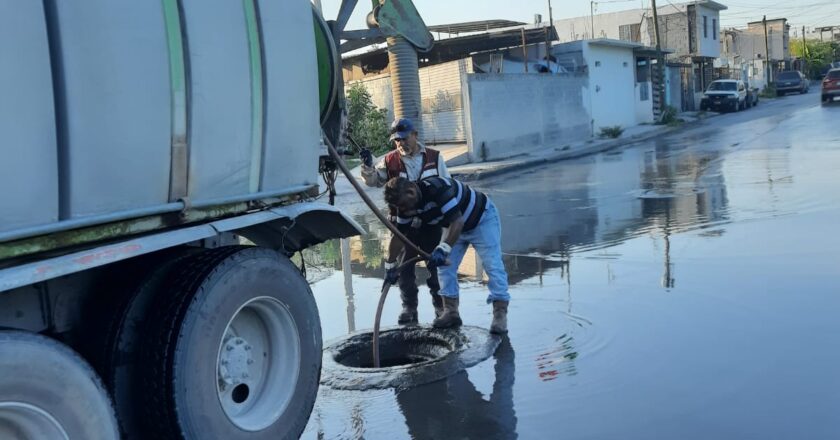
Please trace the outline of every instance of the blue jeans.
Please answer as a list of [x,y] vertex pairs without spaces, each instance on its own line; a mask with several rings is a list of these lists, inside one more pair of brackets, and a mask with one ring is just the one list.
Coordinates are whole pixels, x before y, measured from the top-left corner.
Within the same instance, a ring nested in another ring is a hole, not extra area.
[[488,203],[478,225],[470,231],[464,231],[453,246],[449,258],[451,264],[437,268],[441,285],[440,296],[459,298],[458,268],[466,252],[468,246],[472,245],[480,258],[489,279],[489,286],[490,294],[486,302],[499,301],[510,301],[510,296],[508,290],[508,277],[502,260],[501,241],[501,227],[498,212],[494,204],[488,198]]

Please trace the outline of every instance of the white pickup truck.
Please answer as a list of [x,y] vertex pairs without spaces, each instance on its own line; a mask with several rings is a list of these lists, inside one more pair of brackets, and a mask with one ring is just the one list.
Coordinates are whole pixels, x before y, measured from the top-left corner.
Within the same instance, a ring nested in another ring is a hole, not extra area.
[[753,105],[752,101],[747,97],[749,96],[747,88],[743,81],[731,79],[715,80],[710,84],[701,101],[700,107],[701,111],[711,110],[720,111],[724,110],[735,111],[739,111],[747,108]]

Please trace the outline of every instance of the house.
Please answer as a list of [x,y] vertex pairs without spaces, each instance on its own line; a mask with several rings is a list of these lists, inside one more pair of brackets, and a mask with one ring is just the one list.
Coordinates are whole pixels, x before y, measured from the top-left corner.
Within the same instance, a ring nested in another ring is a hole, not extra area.
[[552,54],[558,66],[565,71],[585,74],[588,79],[584,94],[583,103],[591,117],[591,131],[596,134],[601,128],[615,126],[629,127],[645,123],[650,123],[654,121],[651,65],[655,60],[656,51],[639,43],[614,39],[600,38],[599,39],[568,42],[553,46]]
[[[719,38],[720,20],[720,12],[727,9],[725,5],[709,0],[699,0],[689,3],[670,4],[658,8],[659,29],[662,48],[669,51],[666,61],[675,69],[680,69],[673,76],[681,79],[683,89],[679,95],[682,97],[679,108],[686,110],[695,109],[703,92],[714,77],[713,69],[714,61],[721,55]],[[560,42],[565,42],[594,37],[629,41],[652,47],[656,46],[656,41],[652,10],[642,8],[553,21]]]
[[[764,21],[749,22],[747,29],[726,29],[721,32],[721,54],[720,65],[741,72],[740,79],[747,80],[754,86],[761,88],[772,82],[775,73],[791,68],[790,41],[790,26],[785,18],[766,20],[766,40]],[[770,65],[770,80],[766,78],[768,61]]]
[[781,64],[783,69],[791,61],[790,48],[790,26],[785,18],[767,20],[765,41],[765,27],[763,21],[751,22],[746,29],[726,29],[721,32],[721,42],[722,46],[721,55],[722,61],[732,64],[737,60],[748,61],[769,59],[772,64]]
[[[760,50],[754,54],[762,54],[762,58],[768,59],[772,62],[788,62],[791,60],[789,44],[790,44],[790,26],[787,22],[787,18],[779,18],[766,21],[766,27],[763,21],[749,22],[746,32],[752,35],[757,35],[764,38],[766,28],[767,42],[767,50],[770,52],[764,56],[765,50]],[[762,49],[764,42],[762,41]]]

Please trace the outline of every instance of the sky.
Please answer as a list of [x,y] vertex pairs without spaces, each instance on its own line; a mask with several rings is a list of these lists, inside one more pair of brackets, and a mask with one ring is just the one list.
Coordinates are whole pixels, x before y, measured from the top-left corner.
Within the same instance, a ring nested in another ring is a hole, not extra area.
[[[748,22],[761,20],[764,13],[770,18],[788,18],[791,29],[791,37],[799,34],[803,25],[809,28],[816,26],[840,25],[840,0],[738,0],[730,2],[726,0],[716,0],[730,8],[721,12],[721,23],[723,28],[734,27],[745,27]],[[534,19],[534,14],[543,14],[545,21],[548,15],[548,0],[413,0],[416,6],[427,25],[436,25],[470,21],[494,19],[506,19],[531,23]],[[552,0],[553,17],[557,19],[590,15],[590,0]],[[611,12],[650,6],[650,0],[606,0],[601,2],[596,2],[596,14],[600,12]],[[360,0],[355,13],[348,26],[349,30],[365,28],[364,16],[370,11],[370,0]],[[321,0],[325,17],[332,20],[336,17],[341,0]],[[657,0],[660,8],[668,4],[669,0]],[[670,0],[674,3],[683,3],[686,1]]]

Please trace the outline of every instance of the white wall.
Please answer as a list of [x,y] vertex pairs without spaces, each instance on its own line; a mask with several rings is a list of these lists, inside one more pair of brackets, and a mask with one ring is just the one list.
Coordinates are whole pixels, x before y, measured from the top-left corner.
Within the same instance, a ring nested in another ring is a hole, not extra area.
[[537,149],[559,147],[591,137],[590,116],[583,103],[586,78],[581,76],[516,74],[472,74],[465,77],[463,90],[466,115],[467,135],[470,157],[475,162],[499,159],[513,156]]
[[[697,27],[698,53],[699,56],[715,58],[720,57],[720,43],[719,39],[720,21],[719,11],[714,10],[697,4],[697,16],[696,23]],[[703,17],[707,17],[706,33],[704,37],[704,21]]]
[[590,98],[588,105],[592,119],[592,125],[596,134],[604,127],[619,125],[625,128],[636,125],[636,100],[635,61],[632,48],[616,47],[588,44],[584,54],[588,65],[590,78],[587,90]]

